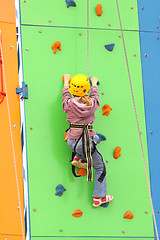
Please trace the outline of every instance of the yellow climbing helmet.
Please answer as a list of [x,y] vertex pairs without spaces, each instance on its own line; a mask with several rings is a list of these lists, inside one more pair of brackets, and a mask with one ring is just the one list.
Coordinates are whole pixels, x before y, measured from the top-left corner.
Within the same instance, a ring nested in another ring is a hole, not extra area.
[[78,96],[82,96],[86,95],[89,91],[90,87],[90,83],[88,78],[86,78],[88,77],[82,74],[77,74],[79,75],[75,75],[71,80],[69,85],[69,89],[68,89],[71,94]]

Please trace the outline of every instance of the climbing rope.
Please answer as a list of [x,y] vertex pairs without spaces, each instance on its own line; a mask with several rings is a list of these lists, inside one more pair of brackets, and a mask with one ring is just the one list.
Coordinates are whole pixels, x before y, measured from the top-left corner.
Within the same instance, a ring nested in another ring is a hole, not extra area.
[[2,56],[2,45],[1,34],[1,30],[0,33],[0,64],[1,78],[1,87],[0,96],[1,100],[0,98],[0,104],[3,102],[6,95],[6,94],[3,90],[3,70],[2,63],[3,65]]
[[[14,163],[15,171],[16,180],[17,188],[18,201],[20,214],[21,225],[23,240],[25,240],[25,236],[24,231],[23,224],[22,211],[21,206],[20,195],[18,179],[17,167],[16,160],[15,150],[14,145],[12,129],[11,118],[10,110],[9,105],[9,103],[7,91],[7,86],[5,76],[4,68],[4,64],[3,64],[2,65],[2,69],[1,73],[4,73],[4,82],[6,93],[6,98],[8,113],[9,122],[10,132],[12,146],[13,154]],[[3,58],[2,46],[1,37],[1,30],[0,33],[0,42],[1,46],[0,44],[1,54],[1,61],[4,63]],[[3,83],[1,86],[3,87]],[[3,88],[2,89],[3,91]]]
[[87,76],[89,79],[89,0],[87,0]]
[[130,72],[129,67],[127,55],[125,43],[124,38],[123,32],[121,19],[120,14],[118,2],[118,0],[116,0],[117,8],[118,12],[119,20],[121,31],[122,38],[126,61],[128,73],[130,85],[132,97],[134,108],[134,110],[136,118],[137,125],[139,136],[141,148],[142,152],[143,160],[145,171],[147,182],[148,188],[150,199],[152,210],[153,217],[155,228],[156,233],[157,237],[157,240],[159,240],[158,230],[157,227],[154,211],[152,198],[151,193],[148,174],[147,171],[147,169],[145,161],[144,152],[142,143],[142,139],[141,137],[139,124],[138,119],[136,108],[132,85]]

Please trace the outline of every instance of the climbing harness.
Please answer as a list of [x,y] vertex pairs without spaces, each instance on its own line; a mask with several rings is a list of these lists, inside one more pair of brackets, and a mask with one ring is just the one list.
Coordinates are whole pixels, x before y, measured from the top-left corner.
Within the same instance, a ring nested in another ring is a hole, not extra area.
[[3,90],[3,70],[2,63],[3,65],[2,56],[2,44],[1,35],[1,31],[0,34],[0,65],[1,79],[1,85],[0,96],[1,100],[0,98],[0,104],[3,102],[6,95],[6,94]]
[[118,0],[116,0],[117,9],[118,13],[120,26],[121,30],[121,32],[123,43],[124,50],[126,61],[128,73],[129,81],[131,90],[132,98],[136,120],[139,136],[141,148],[143,160],[145,171],[146,177],[148,188],[150,199],[152,210],[154,224],[155,228],[156,235],[157,240],[159,240],[158,230],[155,217],[154,211],[152,198],[151,193],[149,179],[147,171],[147,169],[145,161],[143,146],[142,141],[140,130],[140,128],[137,113],[136,106],[134,97],[132,84],[130,72],[129,67],[128,61],[126,48],[124,39],[124,35],[123,32],[121,19],[120,14],[118,2]]
[[[98,180],[99,182],[103,182],[103,180],[106,174],[106,169],[105,164],[104,164],[102,155],[101,155],[96,147],[96,144],[94,140],[92,139],[93,146],[93,150],[91,152],[90,138],[89,134],[89,130],[92,130],[93,128],[92,124],[77,124],[71,123],[69,127],[70,128],[65,131],[67,131],[70,129],[82,129],[82,133],[78,139],[74,147],[74,149],[72,153],[72,162],[76,154],[76,149],[77,145],[81,138],[82,138],[82,140],[83,156],[85,157],[87,164],[87,181],[92,181],[92,169],[93,165],[92,156],[96,150],[98,153],[101,157],[103,165],[103,171],[101,175]],[[75,172],[75,166],[72,165],[72,171],[74,176],[76,177],[80,177],[80,175],[77,175]]]

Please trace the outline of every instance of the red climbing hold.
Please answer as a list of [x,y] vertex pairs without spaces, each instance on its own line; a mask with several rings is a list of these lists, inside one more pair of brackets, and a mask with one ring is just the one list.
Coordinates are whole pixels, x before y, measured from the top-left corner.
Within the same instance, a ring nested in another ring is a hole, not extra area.
[[86,170],[82,168],[80,168],[77,172],[77,174],[81,176],[85,176],[86,174]]
[[133,217],[134,217],[132,212],[131,211],[127,211],[124,215],[123,218],[129,219],[133,219]]
[[121,155],[121,151],[120,153],[121,149],[121,146],[120,148],[119,146],[115,148],[113,157],[116,159],[118,159]]
[[67,132],[65,132],[64,135],[65,136],[64,141],[67,141]]
[[105,104],[102,108],[103,113],[101,114],[104,115],[109,116],[110,112],[112,109],[108,104]]
[[61,50],[61,43],[58,41],[57,41],[53,44],[52,44],[51,48],[53,49],[53,53],[56,54],[57,52],[57,48],[58,48],[60,52]]
[[84,214],[83,213],[80,209],[76,209],[73,213],[72,216],[76,217],[80,217]]
[[1,81],[0,82],[1,82],[0,86],[1,84],[0,98],[0,104],[3,102],[6,95],[6,94],[3,90],[3,70],[2,63],[3,65],[2,58],[2,47],[1,34],[0,37],[0,75]]
[[103,11],[102,9],[102,5],[101,4],[97,4],[96,9],[96,14],[97,16],[101,16]]

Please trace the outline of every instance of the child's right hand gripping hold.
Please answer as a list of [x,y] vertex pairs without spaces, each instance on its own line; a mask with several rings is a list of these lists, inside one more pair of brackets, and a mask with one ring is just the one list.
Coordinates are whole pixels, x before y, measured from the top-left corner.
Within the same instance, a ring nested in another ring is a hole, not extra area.
[[97,86],[97,82],[99,81],[98,78],[94,77],[91,78],[92,86]]

